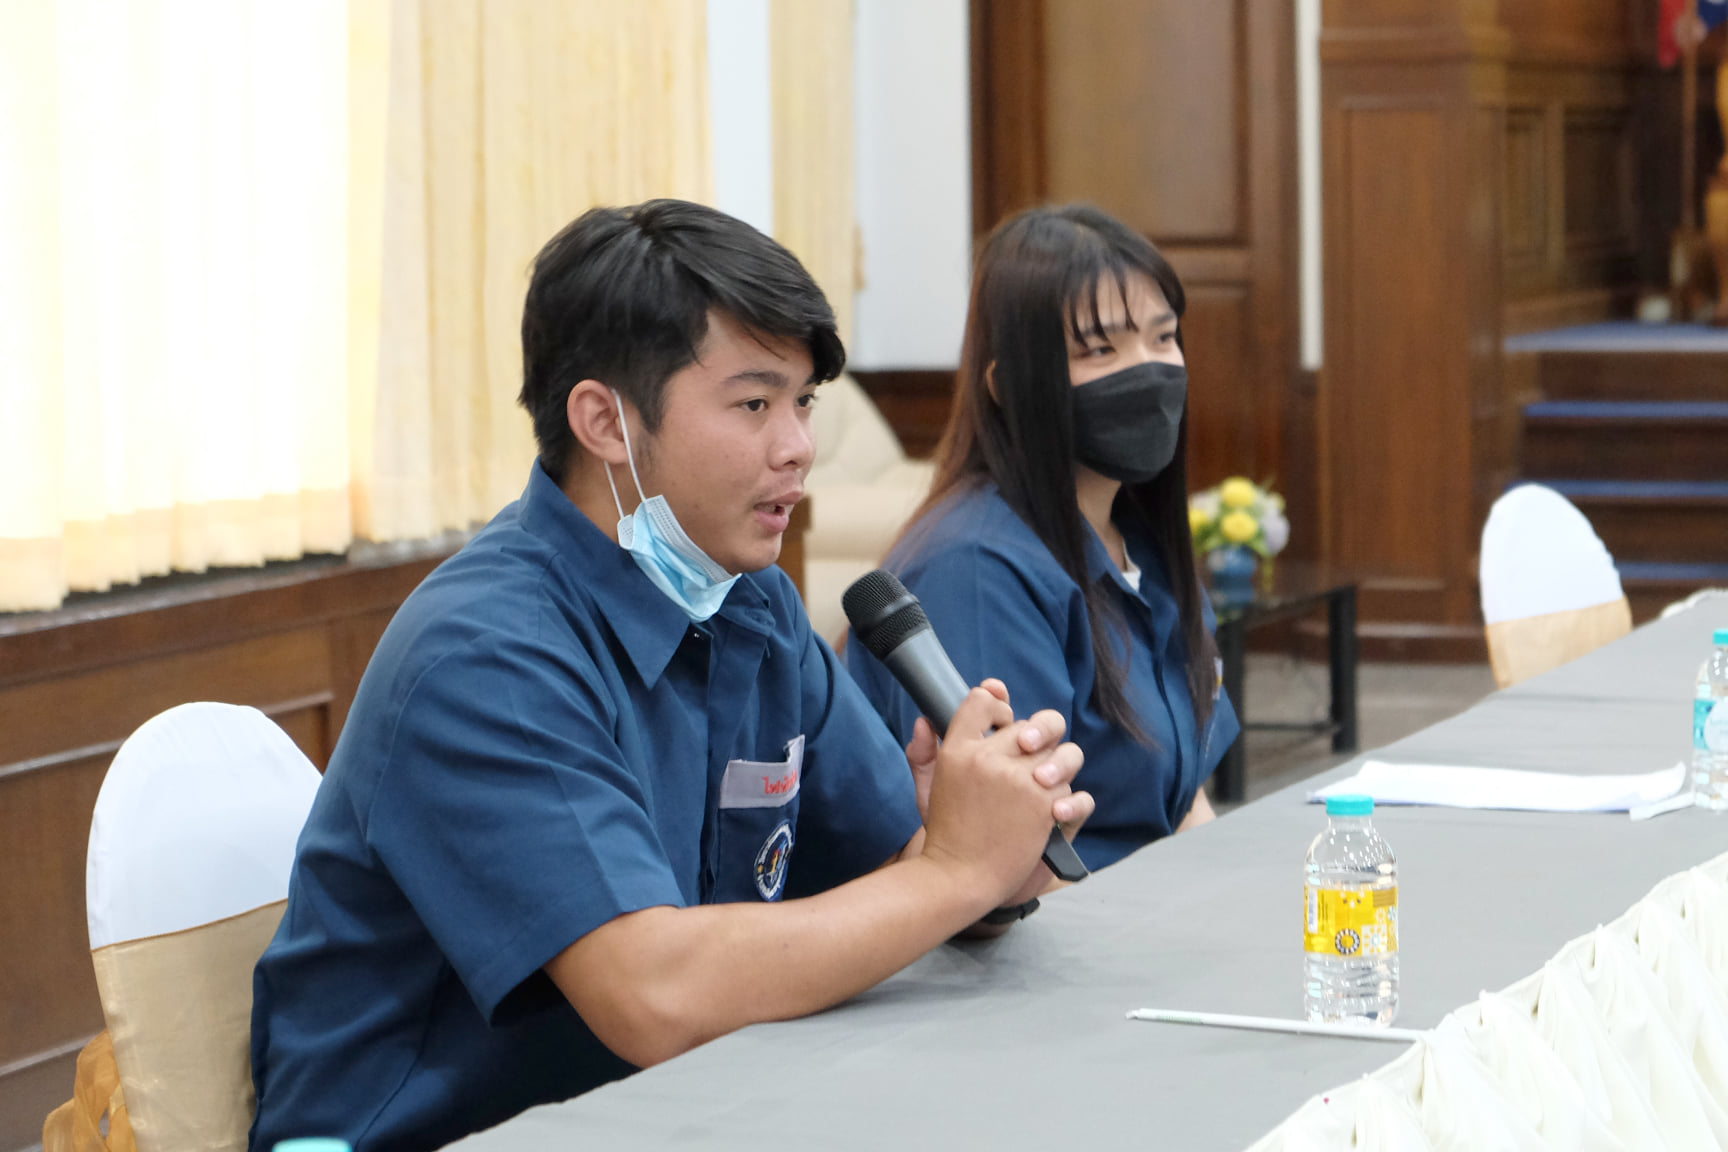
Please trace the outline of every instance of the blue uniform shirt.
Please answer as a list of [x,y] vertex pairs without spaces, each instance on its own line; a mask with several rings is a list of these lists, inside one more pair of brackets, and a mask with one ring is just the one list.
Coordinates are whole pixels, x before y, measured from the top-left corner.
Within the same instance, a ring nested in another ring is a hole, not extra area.
[[771,899],[822,891],[881,866],[910,840],[920,823],[904,753],[809,623],[793,585],[777,567],[741,577],[714,619],[695,627],[536,465],[526,493],[426,580],[397,612],[370,662],[298,846],[285,918],[255,971],[251,1058],[259,1104],[251,1148],[299,1135],[342,1136],[358,1148],[435,1148],[536,1104],[574,1096],[633,1070],[604,1047],[540,969],[566,947],[616,916],[651,906]]
[[[1120,635],[1108,637],[1120,665],[1126,659],[1126,697],[1153,745],[1148,748],[1105,719],[1091,702],[1095,673],[1094,640],[1081,590],[992,485],[957,493],[914,524],[884,563],[920,598],[938,637],[969,684],[992,676],[1005,681],[1017,716],[1054,708],[1068,721],[1067,737],[1086,753],[1075,787],[1093,793],[1097,809],[1074,843],[1088,868],[1106,866],[1174,830],[1240,729],[1229,699],[1219,691],[1205,732],[1196,731],[1196,715],[1187,680],[1188,651],[1167,573],[1155,544],[1131,525],[1123,525],[1128,555],[1142,571],[1138,593],[1129,586],[1090,527],[1086,528],[1088,576],[1114,601],[1133,641],[1125,653]],[[908,740],[918,712],[909,697],[853,636],[844,652],[848,668],[896,733]],[[1209,603],[1203,605],[1207,628],[1215,627]]]

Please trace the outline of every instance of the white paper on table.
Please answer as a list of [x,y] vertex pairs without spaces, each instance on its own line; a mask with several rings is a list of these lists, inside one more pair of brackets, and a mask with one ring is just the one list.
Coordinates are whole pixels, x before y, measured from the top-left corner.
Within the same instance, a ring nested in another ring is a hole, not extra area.
[[1560,812],[1623,812],[1674,796],[1687,784],[1684,764],[1644,774],[1589,776],[1484,767],[1389,763],[1370,759],[1363,763],[1355,775],[1308,794],[1309,802],[1323,802],[1327,797],[1342,794],[1368,795],[1381,805],[1422,805],[1467,808]]

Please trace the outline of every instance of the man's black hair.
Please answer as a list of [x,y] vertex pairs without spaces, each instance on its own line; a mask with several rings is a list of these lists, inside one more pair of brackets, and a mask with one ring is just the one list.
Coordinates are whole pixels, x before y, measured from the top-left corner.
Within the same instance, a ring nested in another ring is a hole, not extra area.
[[532,417],[543,466],[560,483],[577,448],[566,414],[569,392],[580,381],[592,378],[611,386],[635,405],[649,431],[656,431],[662,418],[665,386],[671,376],[695,361],[707,333],[709,310],[723,311],[758,339],[796,340],[806,345],[813,362],[812,383],[837,377],[846,360],[832,308],[808,272],[789,251],[748,224],[707,206],[662,198],[631,207],[590,209],[555,236],[535,258],[522,321],[524,379],[519,401]]

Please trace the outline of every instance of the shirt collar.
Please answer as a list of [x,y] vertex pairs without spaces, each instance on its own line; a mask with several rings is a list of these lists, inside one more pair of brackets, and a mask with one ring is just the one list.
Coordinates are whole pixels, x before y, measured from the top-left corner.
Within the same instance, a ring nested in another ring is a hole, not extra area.
[[1088,577],[1095,583],[1102,581],[1115,585],[1120,595],[1132,605],[1150,614],[1155,638],[1161,648],[1179,628],[1178,612],[1171,590],[1161,551],[1153,539],[1131,515],[1118,522],[1118,528],[1123,534],[1125,551],[1141,571],[1139,590],[1132,588],[1110,557],[1103,543],[1088,521],[1085,525]]
[[[607,535],[576,506],[536,460],[522,502],[521,522],[524,529],[552,545],[574,580],[595,601],[604,620],[619,641],[645,685],[652,688],[693,626],[688,615],[647,578],[627,551]],[[716,616],[704,627],[721,620],[767,636],[774,630],[769,598],[753,574],[746,573],[734,585]]]

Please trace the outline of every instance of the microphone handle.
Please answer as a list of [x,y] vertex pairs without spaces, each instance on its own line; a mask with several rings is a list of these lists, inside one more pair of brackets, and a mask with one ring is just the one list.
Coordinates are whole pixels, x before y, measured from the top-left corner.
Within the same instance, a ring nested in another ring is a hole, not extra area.
[[[886,654],[883,663],[910,695],[922,714],[929,720],[939,737],[945,736],[950,720],[970,690],[932,630],[924,627]],[[1084,879],[1090,874],[1059,826],[1053,826],[1042,856],[1043,862],[1058,879],[1071,883]]]

